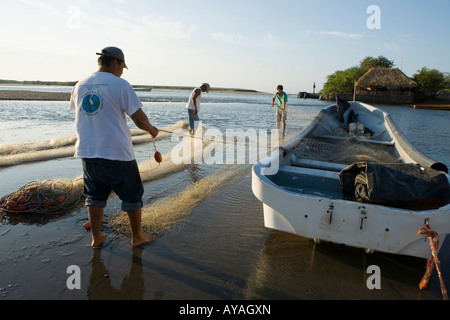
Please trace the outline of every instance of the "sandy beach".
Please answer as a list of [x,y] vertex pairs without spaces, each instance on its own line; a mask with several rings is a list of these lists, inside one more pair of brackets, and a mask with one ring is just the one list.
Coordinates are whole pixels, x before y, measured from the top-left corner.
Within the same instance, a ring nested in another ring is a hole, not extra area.
[[0,100],[22,100],[45,101],[70,101],[70,93],[56,92],[42,92],[38,91],[16,90],[0,90]]

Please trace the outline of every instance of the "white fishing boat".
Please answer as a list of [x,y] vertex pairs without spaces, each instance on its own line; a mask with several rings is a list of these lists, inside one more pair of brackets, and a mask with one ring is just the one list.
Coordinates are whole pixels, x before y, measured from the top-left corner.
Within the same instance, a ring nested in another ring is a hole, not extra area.
[[390,116],[382,110],[360,102],[339,102],[320,111],[309,125],[304,128],[290,143],[275,150],[252,168],[252,191],[263,204],[265,226],[320,241],[327,241],[364,249],[368,252],[376,251],[425,258],[429,258],[431,251],[426,235],[418,234],[420,228],[427,226],[439,235],[439,250],[446,236],[450,231],[450,205],[448,168],[443,164],[435,161],[416,149],[396,127]]

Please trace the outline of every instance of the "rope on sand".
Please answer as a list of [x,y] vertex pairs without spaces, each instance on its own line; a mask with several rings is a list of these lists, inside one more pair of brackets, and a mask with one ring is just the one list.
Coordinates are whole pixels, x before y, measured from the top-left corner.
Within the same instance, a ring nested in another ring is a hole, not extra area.
[[437,232],[433,231],[430,226],[427,218],[423,227],[419,229],[418,234],[421,235],[426,235],[430,243],[431,249],[432,251],[431,256],[428,260],[425,274],[419,285],[419,287],[421,290],[427,287],[434,265],[435,266],[438,274],[441,288],[442,295],[444,300],[448,300],[447,292],[445,287],[440,268],[440,263],[438,259],[437,250],[439,246],[439,237]]

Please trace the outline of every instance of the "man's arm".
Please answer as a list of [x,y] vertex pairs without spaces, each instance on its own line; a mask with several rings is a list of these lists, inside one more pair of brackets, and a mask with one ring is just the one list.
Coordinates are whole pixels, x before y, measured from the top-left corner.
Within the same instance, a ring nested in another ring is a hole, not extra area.
[[150,123],[147,116],[142,109],[143,108],[139,108],[134,114],[130,116],[131,118],[138,128],[144,130],[148,132],[155,138],[158,134],[158,129],[150,124]]
[[193,99],[194,111],[195,116],[198,112],[196,101],[196,99],[201,93],[201,89],[196,89],[194,93]]

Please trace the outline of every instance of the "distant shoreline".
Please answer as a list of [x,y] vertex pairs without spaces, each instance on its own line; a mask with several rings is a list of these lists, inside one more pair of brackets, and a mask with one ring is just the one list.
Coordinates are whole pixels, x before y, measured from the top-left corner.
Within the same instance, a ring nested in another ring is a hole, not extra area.
[[[23,90],[0,90],[0,100],[22,100],[55,101],[70,101],[70,93],[58,92],[47,92]],[[221,88],[211,88],[209,92],[216,92],[238,94],[268,95],[270,93],[267,93],[249,89]],[[18,82],[8,83],[4,83],[0,81],[0,86],[11,87],[37,87],[60,86],[71,86],[67,83],[50,84],[48,83],[24,83]],[[133,88],[146,89],[144,88],[175,90],[192,90],[194,86],[190,87],[180,86],[160,86],[138,85],[133,85]]]
[[38,101],[70,101],[70,93],[52,92],[41,92],[37,91],[19,90],[0,90],[0,100],[15,100]]
[[[10,100],[12,101],[16,100],[25,101],[70,101],[70,93],[56,92],[42,92],[38,91],[18,90],[0,90],[0,100]],[[259,94],[263,95],[267,95],[267,93],[260,92],[244,91],[239,90],[227,89],[222,90],[216,89],[218,90],[210,90],[214,92],[219,92],[235,94],[253,94],[257,95]]]

